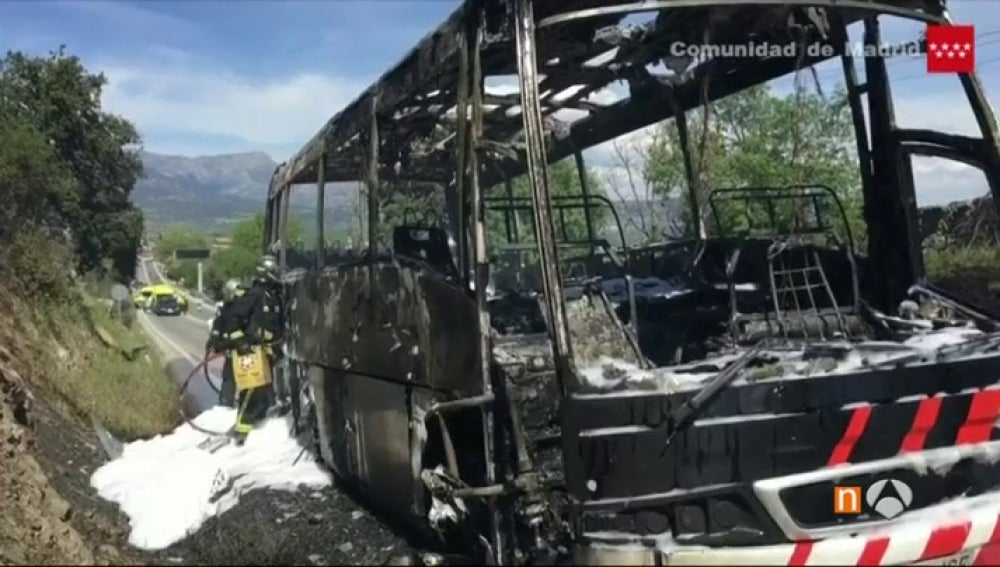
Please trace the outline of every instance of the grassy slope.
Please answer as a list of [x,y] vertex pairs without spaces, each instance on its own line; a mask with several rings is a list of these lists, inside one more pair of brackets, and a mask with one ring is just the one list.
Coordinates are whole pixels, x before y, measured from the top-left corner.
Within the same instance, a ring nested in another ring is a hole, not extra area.
[[128,439],[151,436],[173,427],[178,421],[178,389],[168,378],[141,334],[109,318],[105,304],[83,295],[75,303],[44,306],[40,302],[17,297],[0,284],[0,405],[0,535],[0,564],[136,564],[136,558],[126,550],[127,522],[115,509],[91,495],[88,475],[105,461],[91,428],[90,417],[95,418],[119,436]]
[[38,387],[55,392],[82,417],[95,418],[117,436],[126,439],[148,437],[167,430],[178,424],[178,387],[164,375],[163,365],[136,326],[129,328],[112,319],[105,304],[83,294],[82,300],[72,304],[46,308],[39,308],[9,300],[5,302],[13,323],[0,332],[5,343],[15,345],[27,367],[24,374]]

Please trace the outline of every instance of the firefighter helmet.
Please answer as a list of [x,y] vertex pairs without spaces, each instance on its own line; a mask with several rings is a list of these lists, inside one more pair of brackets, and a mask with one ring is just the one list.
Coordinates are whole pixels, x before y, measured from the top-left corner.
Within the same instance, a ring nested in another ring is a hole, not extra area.
[[273,282],[278,280],[278,263],[276,257],[270,254],[266,254],[260,257],[256,270],[258,277],[269,282]]
[[223,301],[231,301],[240,294],[243,289],[243,284],[239,279],[231,278],[225,282],[222,291]]

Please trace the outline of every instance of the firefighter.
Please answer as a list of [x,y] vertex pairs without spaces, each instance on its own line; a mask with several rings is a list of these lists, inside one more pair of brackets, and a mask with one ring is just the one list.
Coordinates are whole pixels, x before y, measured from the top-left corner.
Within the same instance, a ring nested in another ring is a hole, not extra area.
[[[284,308],[282,299],[277,260],[272,254],[265,254],[260,259],[256,268],[256,276],[253,281],[253,291],[260,294],[260,298],[256,305],[256,309],[253,317],[254,323],[254,330],[258,335],[258,339],[264,346],[270,368],[274,369],[278,361],[283,358],[282,342],[284,337]],[[288,397],[287,384],[282,380],[276,380],[274,388],[278,397],[284,401]],[[287,404],[281,403],[282,408]]]
[[[262,418],[270,404],[270,367],[266,365],[261,349],[259,314],[263,295],[261,287],[245,288],[239,280],[233,279],[226,282],[223,291],[224,303],[214,324],[208,347],[212,350],[226,354],[220,398],[223,404],[231,405],[234,391],[237,410],[237,422],[235,428],[235,440],[238,445],[242,445],[254,424]],[[261,374],[267,376],[266,382],[257,386],[241,388],[237,378],[237,358],[241,367],[249,361],[251,365],[257,360]]]
[[[242,296],[244,291],[242,282],[235,278],[227,281],[222,288],[222,302],[217,311],[216,316],[213,320],[209,338],[206,344],[206,351],[225,353],[227,342],[222,336],[230,331],[224,329],[224,324],[227,328],[232,326],[232,314],[234,310],[233,303],[237,298]],[[219,404],[224,406],[235,407],[235,388],[232,357],[227,355],[224,359],[220,392]]]

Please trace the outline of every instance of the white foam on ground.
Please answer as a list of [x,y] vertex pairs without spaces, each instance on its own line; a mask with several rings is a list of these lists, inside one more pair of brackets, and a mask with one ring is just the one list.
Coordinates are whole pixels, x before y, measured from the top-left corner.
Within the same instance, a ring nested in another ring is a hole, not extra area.
[[[197,531],[206,520],[223,513],[238,503],[240,496],[252,490],[264,488],[293,491],[301,487],[323,487],[332,483],[329,475],[291,434],[290,420],[283,418],[269,418],[253,429],[242,448],[231,443],[212,453],[197,447],[208,435],[183,424],[169,434],[125,444],[122,455],[94,471],[90,482],[102,498],[117,503],[130,520],[132,528],[128,543],[143,549],[163,549]],[[227,431],[235,423],[235,410],[227,407],[215,407],[204,412],[192,421],[200,427],[214,431]]]

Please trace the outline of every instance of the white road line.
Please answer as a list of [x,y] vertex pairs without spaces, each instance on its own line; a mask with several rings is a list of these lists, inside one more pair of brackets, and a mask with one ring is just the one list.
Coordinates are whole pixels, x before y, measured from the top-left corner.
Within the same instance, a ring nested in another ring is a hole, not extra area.
[[[169,356],[172,354],[178,355],[193,364],[197,364],[201,361],[196,358],[158,329],[145,312],[139,312],[139,318],[144,330],[153,337],[154,340],[165,354]],[[167,352],[172,349],[174,353]]]
[[185,318],[194,322],[198,323],[203,326],[207,328],[208,319],[201,319],[195,316],[187,314],[183,314]]

